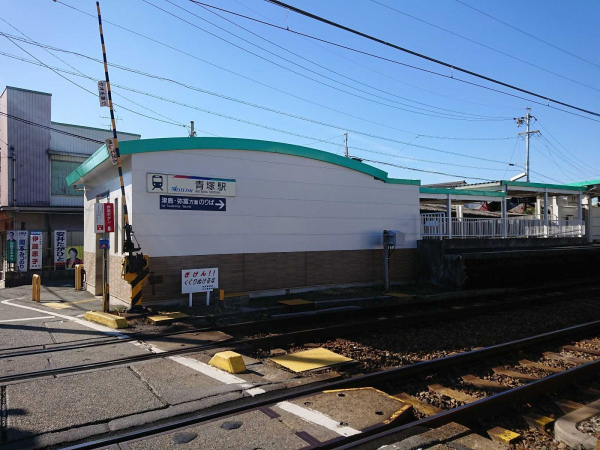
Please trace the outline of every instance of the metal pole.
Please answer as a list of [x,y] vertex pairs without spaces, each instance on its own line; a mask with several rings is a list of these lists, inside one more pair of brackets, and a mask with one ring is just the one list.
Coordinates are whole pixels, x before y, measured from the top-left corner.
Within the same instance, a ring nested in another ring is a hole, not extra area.
[[189,137],[195,137],[196,135],[196,133],[194,127],[194,121],[191,121],[190,124],[190,132]]
[[527,108],[526,121],[526,163],[525,167],[526,177],[526,182],[530,182],[530,147],[529,143],[530,137],[530,108]]
[[583,193],[579,191],[578,198],[578,216],[577,214],[578,220],[578,231],[579,229],[578,237],[582,237],[583,233],[582,232],[583,210],[582,206],[583,198]]
[[507,204],[506,197],[503,197],[501,202],[502,220],[502,226],[503,238],[507,238],[508,234],[508,230],[507,211]]
[[108,266],[107,268],[108,262],[107,249],[103,249],[103,312],[109,312],[109,294],[108,273]]
[[345,157],[347,158],[349,157],[348,146],[348,133],[344,133],[345,139]]
[[389,249],[387,241],[385,237],[384,238],[383,252],[384,266],[384,288],[387,292],[390,288],[389,273]]
[[452,216],[451,201],[451,197],[449,193],[447,196],[447,214],[448,228],[447,233],[448,239],[452,239]]
[[543,210],[544,216],[544,236],[548,238],[549,226],[548,205],[548,194],[547,189],[546,187],[544,194],[544,212]]

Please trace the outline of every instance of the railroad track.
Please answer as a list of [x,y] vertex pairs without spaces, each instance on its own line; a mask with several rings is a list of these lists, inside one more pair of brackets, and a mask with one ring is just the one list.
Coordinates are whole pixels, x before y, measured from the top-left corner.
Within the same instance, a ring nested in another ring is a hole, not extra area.
[[[206,423],[219,419],[229,418],[258,409],[320,393],[325,389],[332,390],[365,387],[373,387],[390,390],[390,386],[398,386],[417,379],[421,380],[445,370],[454,370],[480,363],[505,359],[522,350],[541,352],[554,345],[568,343],[564,349],[572,349],[571,342],[581,336],[598,336],[600,331],[600,320],[526,338],[454,355],[332,382],[322,385],[305,387],[297,391],[275,395],[267,399],[253,398],[247,402],[215,412],[185,419],[71,446],[67,450],[101,449],[110,447],[127,448],[128,443]],[[425,418],[402,424],[394,422],[350,436],[326,442],[313,444],[314,448],[329,449],[343,449],[358,448],[391,439],[398,433],[418,426],[437,427],[451,422],[466,423],[476,418],[480,419],[508,408],[528,402],[542,395],[559,391],[600,374],[600,341],[594,341],[598,349],[578,349],[598,359],[581,362],[575,367],[563,370],[514,388],[506,390],[446,411],[442,411]],[[548,366],[548,372],[552,371],[552,367]]]
[[[382,316],[427,308],[460,306],[465,304],[487,302],[500,302],[508,297],[512,297],[507,306],[511,307],[520,303],[525,304],[530,301],[540,300],[539,295],[547,295],[549,299],[558,301],[570,295],[585,295],[594,291],[600,279],[593,278],[517,289],[513,288],[489,291],[464,291],[451,294],[417,296],[414,300],[403,302],[399,304],[353,307],[347,309],[333,308],[311,312],[310,317],[319,320],[326,320],[333,315],[336,319],[357,316]],[[256,321],[217,325],[205,327],[195,327],[183,330],[160,333],[133,333],[127,334],[125,330],[120,337],[103,337],[93,341],[61,345],[56,344],[39,350],[38,345],[0,349],[0,359],[97,347],[115,344],[147,340],[153,340],[190,333],[221,331],[228,334],[243,333],[272,332],[282,327],[292,327],[302,325],[307,313],[280,314],[268,319]],[[393,299],[389,295],[362,299],[363,301]]]
[[[583,285],[579,283],[563,286],[560,290],[555,285],[550,292],[541,293],[533,289],[527,289],[520,293],[509,300],[503,300],[496,294],[486,302],[474,302],[472,297],[467,305],[464,297],[453,299],[431,299],[428,304],[433,310],[418,313],[397,315],[398,309],[423,307],[422,303],[412,302],[408,308],[406,304],[392,306],[387,305],[361,309],[358,313],[362,316],[367,315],[374,318],[335,324],[328,323],[323,326],[263,336],[232,338],[158,353],[150,351],[143,354],[104,361],[48,369],[39,371],[13,374],[0,377],[0,386],[19,381],[131,364],[138,362],[204,351],[225,346],[236,349],[246,348],[259,349],[271,349],[292,343],[297,344],[318,340],[324,340],[345,335],[350,335],[383,328],[400,326],[405,327],[442,322],[540,304],[547,304],[572,298],[597,294],[600,290],[593,282],[587,281]],[[229,325],[224,327],[213,327],[168,333],[145,335],[154,341],[163,337],[218,331],[231,333],[238,332],[266,332],[273,329],[288,326],[292,323],[305,319],[301,316]],[[81,349],[119,343],[137,343],[143,339],[139,335],[109,342],[93,343],[5,354],[0,355],[0,360],[35,354]],[[340,321],[340,312],[336,311],[335,320]],[[380,316],[384,313],[391,314],[385,318]]]
[[[586,281],[584,285],[574,284],[560,290],[555,287],[549,292],[532,294],[530,289],[526,290],[527,294],[521,294],[509,300],[503,300],[493,297],[491,301],[464,304],[465,298],[458,298],[460,305],[456,304],[456,299],[431,299],[429,306],[433,310],[412,314],[397,315],[397,309],[407,305],[392,306],[377,306],[361,310],[360,315],[367,313],[372,318],[335,324],[328,323],[319,327],[298,330],[264,336],[244,337],[205,343],[168,351],[152,352],[110,360],[8,375],[0,377],[0,385],[38,378],[132,364],[138,362],[204,351],[225,346],[235,349],[272,349],[292,343],[297,344],[318,340],[322,340],[389,327],[407,327],[448,321],[540,304],[546,304],[567,299],[597,294],[600,289],[592,283]],[[213,327],[196,330],[167,333],[160,335],[148,335],[151,340],[155,341],[159,338],[213,331],[229,332],[238,331],[263,332],[276,327],[284,327],[293,321],[302,320],[302,317],[287,317],[280,319],[236,324],[223,327]],[[110,344],[137,343],[141,341],[140,335],[110,342],[92,343],[88,345],[45,349],[0,355],[0,360],[28,355],[85,348]],[[447,307],[439,306],[441,302],[451,302]],[[414,301],[411,307],[423,306]],[[384,312],[392,315],[385,317],[379,316]],[[336,321],[340,320],[339,312],[335,316]]]

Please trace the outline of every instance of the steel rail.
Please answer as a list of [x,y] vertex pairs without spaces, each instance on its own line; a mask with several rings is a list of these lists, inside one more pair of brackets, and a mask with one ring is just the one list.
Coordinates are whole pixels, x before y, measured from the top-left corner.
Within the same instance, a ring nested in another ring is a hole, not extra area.
[[598,375],[600,371],[600,359],[566,370],[509,390],[437,414],[423,419],[399,426],[389,425],[372,430],[335,442],[326,442],[316,447],[325,450],[346,450],[359,448],[378,441],[377,446],[394,443],[394,436],[403,431],[418,426],[424,426],[432,428],[439,427],[452,422],[467,424],[492,415],[496,415],[500,411],[516,405],[524,404],[550,392],[554,392],[570,387],[576,382],[581,382]]
[[[560,300],[573,295],[572,291],[549,296],[520,299],[516,299],[506,302],[473,305],[467,308],[444,310],[412,315],[401,315],[387,318],[379,318],[366,321],[354,322],[297,331],[276,335],[220,341],[158,353],[149,353],[112,360],[10,375],[0,377],[0,385],[17,381],[84,371],[134,363],[147,360],[157,359],[208,350],[214,348],[220,348],[224,346],[234,348],[246,347],[259,348],[274,348],[285,344],[296,343],[329,338],[335,336],[355,334],[367,331],[380,329],[387,324],[409,326],[453,320],[493,312],[513,309],[518,305],[525,307],[541,301],[552,302]],[[597,292],[600,288],[595,287],[586,289],[584,293]]]
[[[404,302],[400,304],[368,306],[358,309],[341,311],[324,309],[316,312],[310,318],[320,318],[335,314],[335,317],[370,314],[390,314],[400,309],[403,310],[426,306],[442,306],[479,301],[482,296],[488,301],[497,301],[505,296],[512,295],[523,296],[529,293],[542,294],[546,291],[553,291],[575,287],[581,287],[589,284],[594,285],[600,280],[596,279],[585,279],[580,281],[541,286],[536,286],[519,289],[510,288],[497,291],[485,292],[476,291],[475,293],[467,291],[455,296],[444,294],[436,294],[429,296],[416,296],[416,300]],[[10,358],[96,347],[115,344],[136,342],[142,340],[157,340],[162,338],[192,333],[221,331],[225,333],[231,333],[252,330],[269,331],[270,327],[301,321],[304,317],[285,316],[257,321],[243,322],[220,326],[196,327],[188,329],[161,333],[151,333],[135,334],[123,332],[127,337],[117,338],[107,337],[95,338],[103,341],[86,342],[47,348],[18,351],[12,351],[22,347],[17,347],[0,350],[0,360]],[[389,295],[361,298],[365,301],[373,300],[392,299]],[[583,292],[571,291],[566,293],[575,295],[579,293],[587,293],[587,288]],[[550,297],[555,293],[549,293]]]
[[[369,386],[377,386],[384,383],[405,381],[426,374],[449,368],[454,368],[467,364],[566,337],[572,337],[599,328],[600,321],[596,321],[484,348],[387,370],[363,375],[326,384],[326,389],[330,390]],[[116,444],[138,440],[182,428],[197,425],[281,402],[303,397],[321,392],[324,388],[323,384],[305,387],[298,391],[288,392],[262,399],[254,397],[248,402],[218,411],[126,433],[116,436],[112,436],[78,444],[68,447],[64,450],[87,450],[103,448]],[[600,363],[599,359],[590,363],[545,378],[524,386],[539,386],[544,380],[552,379],[543,385],[543,389],[563,383],[571,383],[580,374],[596,374]],[[447,418],[454,409],[405,426],[420,424],[426,422],[432,426],[445,423],[444,420],[458,420],[458,416]],[[522,397],[517,393],[525,391],[512,390],[499,394],[505,399],[520,401]],[[466,413],[459,413],[468,415],[485,405],[490,405],[484,402],[497,396],[493,396],[473,403],[474,407]],[[358,435],[353,439],[359,439],[376,434],[381,428],[374,431]],[[333,446],[323,448],[341,448],[342,442],[336,439],[336,442],[322,444]],[[385,429],[386,436],[403,429],[399,427],[393,430]],[[462,411],[469,405],[458,408]],[[349,445],[355,446],[358,442],[353,442]],[[507,395],[514,391],[518,394]],[[344,443],[349,442],[345,438]]]

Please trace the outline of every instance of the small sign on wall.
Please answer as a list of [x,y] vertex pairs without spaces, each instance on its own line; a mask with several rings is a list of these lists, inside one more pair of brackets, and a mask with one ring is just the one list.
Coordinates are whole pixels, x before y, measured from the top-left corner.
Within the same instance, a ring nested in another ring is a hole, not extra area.
[[30,269],[33,270],[42,269],[42,248],[43,250],[42,241],[42,231],[30,231]]
[[160,209],[181,210],[212,211],[226,211],[226,198],[208,198],[198,197],[176,196],[160,196]]
[[94,206],[94,229],[95,233],[107,233],[114,232],[114,205],[111,203],[96,203]]
[[196,269],[182,270],[182,293],[208,292],[218,288],[218,268],[206,268],[204,269]]
[[113,165],[117,165],[117,158],[115,144],[115,139],[114,138],[110,138],[105,140],[105,143],[107,147],[111,161]]

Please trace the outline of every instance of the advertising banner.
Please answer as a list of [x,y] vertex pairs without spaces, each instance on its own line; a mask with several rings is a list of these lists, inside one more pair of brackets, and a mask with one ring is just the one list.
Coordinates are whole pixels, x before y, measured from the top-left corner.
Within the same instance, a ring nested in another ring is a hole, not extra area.
[[42,269],[42,231],[30,231],[30,269],[33,270]]
[[54,264],[56,268],[64,268],[66,264],[66,238],[67,234],[66,230],[54,230]]
[[20,230],[17,233],[17,268],[18,272],[27,272],[28,264],[28,231]]
[[15,238],[15,234],[12,230],[7,233],[7,244],[6,259],[8,263],[17,263],[17,242]]

